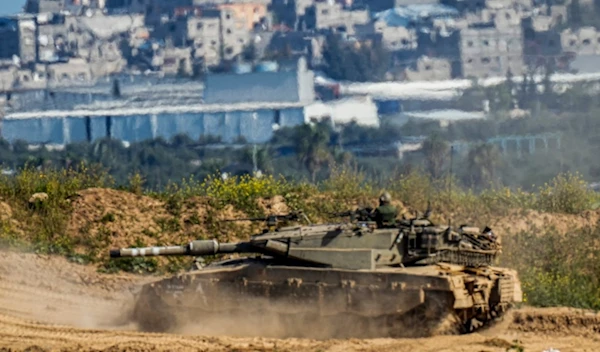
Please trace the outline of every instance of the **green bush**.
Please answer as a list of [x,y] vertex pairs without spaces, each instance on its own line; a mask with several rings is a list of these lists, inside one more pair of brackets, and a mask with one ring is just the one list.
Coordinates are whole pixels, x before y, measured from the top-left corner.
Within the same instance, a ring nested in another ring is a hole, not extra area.
[[576,214],[590,208],[598,199],[598,195],[588,190],[587,183],[578,173],[573,174],[567,173],[559,175],[539,189],[539,194],[534,207],[542,211],[553,212],[560,212]]
[[565,235],[549,229],[541,233],[523,233],[505,238],[503,245],[505,250],[500,264],[515,268],[519,273],[524,293],[525,303],[536,306],[566,306],[600,310],[600,249],[598,241],[600,234],[600,229],[585,228]]

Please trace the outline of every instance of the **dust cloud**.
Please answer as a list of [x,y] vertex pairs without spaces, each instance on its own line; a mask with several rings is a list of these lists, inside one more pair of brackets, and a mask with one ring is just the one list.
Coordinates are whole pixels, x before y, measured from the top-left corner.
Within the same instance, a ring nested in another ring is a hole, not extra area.
[[64,259],[27,253],[17,253],[0,250],[0,313],[48,323],[90,329],[131,329],[136,328],[127,320],[133,306],[137,283],[131,277],[110,275],[100,276],[91,268],[73,264]]
[[[183,306],[157,309],[159,304],[154,298],[150,298],[138,307],[138,319],[162,322],[168,320],[173,323],[165,332],[187,335],[199,335],[243,337],[288,338],[308,338],[320,340],[347,338],[421,337],[436,334],[454,332],[455,325],[449,310],[427,312],[420,306],[402,315],[390,313],[382,316],[375,312],[385,311],[385,307],[373,307],[372,316],[364,316],[339,310],[339,302],[345,299],[345,293],[340,293],[338,297],[329,293],[326,302],[310,304],[299,303],[285,298],[264,297],[242,298],[233,290],[229,291],[219,287],[217,298],[206,293],[206,302],[215,302],[203,310],[196,306],[199,293],[189,291],[189,296],[185,294],[178,298],[180,302],[186,302]],[[366,302],[371,299],[365,296],[361,300]],[[428,318],[423,318],[426,313]]]

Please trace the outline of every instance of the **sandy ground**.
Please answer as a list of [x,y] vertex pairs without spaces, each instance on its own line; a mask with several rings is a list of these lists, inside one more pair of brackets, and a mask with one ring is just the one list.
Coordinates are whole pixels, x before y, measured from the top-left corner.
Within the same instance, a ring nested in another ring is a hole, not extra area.
[[524,308],[517,310],[503,322],[483,332],[466,336],[443,336],[421,339],[326,340],[250,338],[161,334],[151,334],[138,332],[135,325],[128,323],[126,317],[137,287],[150,279],[127,275],[104,275],[96,273],[94,268],[73,264],[62,258],[0,251],[0,351],[241,351],[449,351],[481,352],[506,351],[514,346],[522,346],[525,351],[581,351],[600,351],[600,315],[561,308],[542,309]]

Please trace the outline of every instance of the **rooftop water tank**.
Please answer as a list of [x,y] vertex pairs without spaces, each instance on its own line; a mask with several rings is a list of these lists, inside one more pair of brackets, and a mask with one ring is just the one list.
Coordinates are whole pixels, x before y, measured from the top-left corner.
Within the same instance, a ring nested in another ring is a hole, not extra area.
[[255,71],[258,72],[275,72],[278,70],[279,66],[277,62],[273,61],[266,61],[260,63],[256,65]]

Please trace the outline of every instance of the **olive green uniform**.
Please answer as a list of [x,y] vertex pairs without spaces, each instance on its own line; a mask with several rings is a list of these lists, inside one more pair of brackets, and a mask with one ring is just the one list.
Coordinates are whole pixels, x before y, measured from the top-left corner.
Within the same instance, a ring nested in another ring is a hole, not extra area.
[[379,206],[374,213],[374,219],[377,223],[378,227],[390,226],[394,225],[396,217],[398,216],[398,212],[397,208],[389,204],[385,204]]

